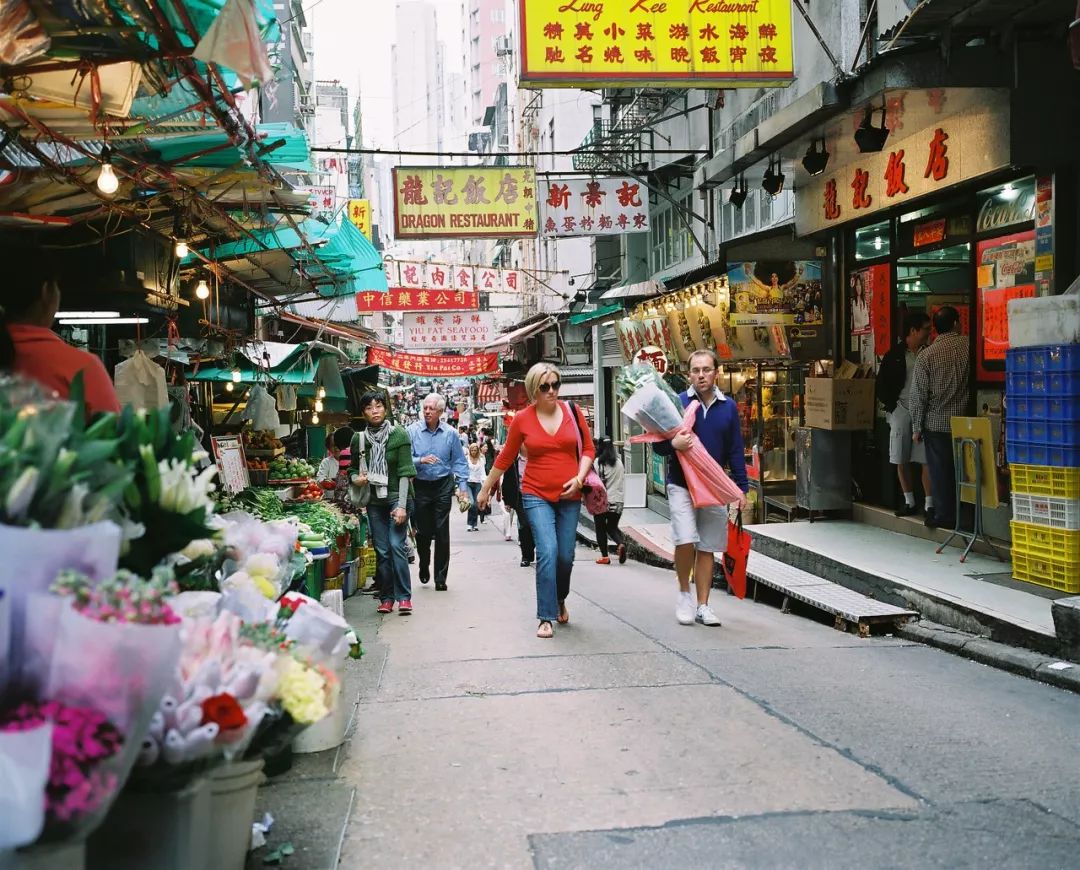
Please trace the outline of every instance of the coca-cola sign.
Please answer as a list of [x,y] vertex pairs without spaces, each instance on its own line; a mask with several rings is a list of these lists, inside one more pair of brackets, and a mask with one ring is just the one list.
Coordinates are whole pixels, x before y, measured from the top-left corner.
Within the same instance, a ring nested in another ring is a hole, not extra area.
[[1035,189],[1034,178],[1030,177],[993,188],[979,193],[977,198],[978,204],[976,231],[979,234],[1033,221],[1035,209]]

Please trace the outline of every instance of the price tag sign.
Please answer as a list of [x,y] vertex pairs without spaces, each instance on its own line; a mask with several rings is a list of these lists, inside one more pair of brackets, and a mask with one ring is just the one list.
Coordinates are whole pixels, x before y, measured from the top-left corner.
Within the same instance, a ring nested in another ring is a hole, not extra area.
[[239,436],[214,436],[212,439],[215,459],[219,470],[219,476],[221,485],[225,491],[231,494],[238,493],[250,485],[250,480],[242,442]]

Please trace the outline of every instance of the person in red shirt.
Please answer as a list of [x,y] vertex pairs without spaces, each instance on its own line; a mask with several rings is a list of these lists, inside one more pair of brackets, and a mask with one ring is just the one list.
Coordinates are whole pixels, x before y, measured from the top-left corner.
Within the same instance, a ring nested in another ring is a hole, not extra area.
[[83,372],[87,413],[119,412],[120,406],[113,384],[101,360],[95,356],[67,344],[50,329],[60,305],[60,291],[54,276],[46,264],[31,255],[14,258],[0,285],[0,371],[13,371],[39,383],[49,392],[61,398],[68,398],[72,381],[77,373]]
[[560,372],[549,363],[538,363],[527,372],[524,385],[532,405],[514,416],[506,441],[477,497],[477,505],[485,509],[502,474],[516,461],[522,444],[526,447],[528,458],[521,486],[521,500],[535,540],[538,638],[553,637],[553,622],[564,624],[570,620],[565,601],[569,593],[583,483],[596,455],[589,428],[580,410],[559,400]]

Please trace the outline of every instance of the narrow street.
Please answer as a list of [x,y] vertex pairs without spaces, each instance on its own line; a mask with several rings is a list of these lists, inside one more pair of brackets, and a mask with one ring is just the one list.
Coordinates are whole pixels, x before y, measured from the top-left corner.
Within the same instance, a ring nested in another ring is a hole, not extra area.
[[342,867],[654,867],[1075,866],[1080,842],[1080,761],[1070,747],[1080,712],[1078,696],[890,636],[861,640],[810,620],[713,592],[723,628],[681,627],[673,617],[674,581],[668,572],[638,564],[595,566],[596,550],[579,547],[569,608],[572,621],[550,641],[535,638],[533,571],[520,566],[517,545],[503,541],[499,517],[472,536],[455,514],[449,592],[415,584],[413,616],[376,617],[372,599],[358,595],[346,609],[365,641],[359,707],[351,743],[342,750],[335,773],[356,795],[340,846]]

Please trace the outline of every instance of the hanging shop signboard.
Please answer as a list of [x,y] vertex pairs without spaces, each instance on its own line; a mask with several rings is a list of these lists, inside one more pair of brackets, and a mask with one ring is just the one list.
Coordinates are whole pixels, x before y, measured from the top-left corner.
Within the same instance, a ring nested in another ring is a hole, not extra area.
[[[797,236],[805,236],[894,207],[910,199],[940,191],[1009,165],[1010,154],[1008,93],[999,89],[981,89],[966,110],[945,115],[948,104],[941,90],[911,91],[890,100],[890,134],[881,152],[862,154],[827,140],[826,146],[833,154],[852,152],[849,160],[834,167],[830,161],[828,171],[816,177],[797,176],[795,212]],[[904,104],[925,99],[928,110],[941,116],[924,128],[908,131],[902,124],[906,114],[916,115],[917,106]],[[861,110],[850,113],[839,135],[851,138],[865,116]],[[871,118],[874,124],[880,123],[880,111]]]
[[368,351],[368,365],[377,365],[400,373],[428,377],[444,378],[465,377],[498,373],[498,356],[494,353],[486,353],[462,356],[450,355],[424,355],[398,352],[387,349],[371,347]]
[[453,291],[473,291],[489,293],[518,293],[523,288],[521,270],[501,269],[491,267],[433,262],[384,259],[384,268],[388,286],[409,289],[419,289]]
[[481,347],[495,339],[494,311],[451,311],[447,312],[406,312],[403,316],[404,347],[415,350],[436,350]]
[[357,310],[361,314],[383,311],[429,311],[476,310],[479,306],[479,294],[474,291],[456,291],[450,292],[391,287],[387,292],[364,291],[356,295]]
[[370,200],[365,199],[350,199],[348,205],[348,216],[351,221],[370,241],[372,237]]
[[791,0],[555,0],[520,0],[520,82],[523,87],[665,87],[726,88],[788,85],[794,80]]
[[395,237],[399,239],[463,238],[512,238],[533,237],[537,235],[535,170],[531,167],[397,167],[393,168]]
[[822,275],[820,261],[759,261],[734,264],[727,272],[731,306],[731,326],[795,325],[823,323]]
[[668,363],[667,356],[661,348],[654,346],[646,346],[637,353],[634,358],[634,363],[650,365],[661,375],[667,374],[668,369]]
[[647,343],[645,335],[644,326],[640,320],[631,318],[624,318],[615,322],[615,329],[624,363],[631,364],[637,354]]
[[621,235],[629,233],[644,233],[650,231],[648,189],[638,181],[628,177],[587,178],[573,177],[549,177],[540,191],[540,218],[542,235],[555,237]]
[[308,202],[311,209],[311,217],[323,217],[332,221],[336,210],[336,187],[329,185],[308,187]]

